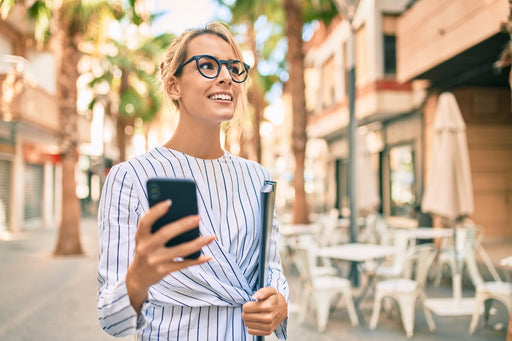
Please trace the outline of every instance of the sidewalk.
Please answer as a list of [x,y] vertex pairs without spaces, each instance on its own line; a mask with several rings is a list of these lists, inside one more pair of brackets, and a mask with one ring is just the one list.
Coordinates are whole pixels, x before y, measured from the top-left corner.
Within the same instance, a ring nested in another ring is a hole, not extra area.
[[[0,239],[0,271],[3,279],[0,284],[0,340],[18,341],[27,340],[50,341],[132,340],[132,337],[122,338],[114,338],[102,331],[97,320],[96,303],[96,270],[98,249],[95,220],[86,218],[82,223],[82,244],[87,253],[83,256],[65,257],[53,257],[52,252],[56,243],[57,233],[55,229],[46,230],[38,229],[10,236],[10,240]],[[326,332],[322,334],[317,333],[313,312],[308,314],[303,325],[298,325],[293,305],[301,300],[297,277],[291,272],[288,276],[291,292],[291,302],[288,327],[289,340],[295,341],[370,340],[406,340],[400,318],[396,311],[389,317],[382,313],[376,330],[371,331],[366,327],[352,327],[349,321],[347,311],[342,307],[333,312],[329,320]],[[418,303],[413,340],[444,340],[457,341],[504,340],[508,314],[500,304],[495,304],[496,312],[491,318],[489,326],[479,326],[474,335],[468,335],[470,316],[454,317],[444,317],[434,316],[437,329],[433,333],[428,330],[422,309]],[[512,254],[512,243],[494,242],[484,245],[494,263],[506,256]],[[429,287],[427,293],[428,297],[449,297],[451,293],[451,284],[444,280],[439,287]],[[370,292],[370,297],[363,303],[363,313],[368,321],[371,314],[372,298]],[[469,282],[465,279],[463,296],[470,297],[474,295],[474,290]],[[267,337],[266,341],[275,341],[275,337]]]
[[96,297],[97,293],[96,274],[98,248],[95,221],[89,220],[82,223],[82,245],[87,254],[82,256],[56,257],[52,255],[57,239],[57,229],[35,229],[10,236],[10,240],[0,240],[0,271],[2,279],[0,283],[0,340],[19,341],[37,340],[42,341],[83,341],[132,340],[132,337],[121,339],[110,336],[101,329],[97,318]]

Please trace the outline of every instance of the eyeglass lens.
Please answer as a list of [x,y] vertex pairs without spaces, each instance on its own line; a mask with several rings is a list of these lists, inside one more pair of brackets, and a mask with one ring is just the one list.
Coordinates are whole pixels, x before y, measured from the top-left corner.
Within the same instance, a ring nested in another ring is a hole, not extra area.
[[[217,77],[220,72],[221,65],[219,61],[209,56],[201,56],[197,61],[197,66],[200,73],[205,77],[209,78],[213,78]],[[233,81],[238,82],[243,82],[247,76],[247,73],[243,64],[239,61],[235,60],[231,60],[226,63],[229,72]]]

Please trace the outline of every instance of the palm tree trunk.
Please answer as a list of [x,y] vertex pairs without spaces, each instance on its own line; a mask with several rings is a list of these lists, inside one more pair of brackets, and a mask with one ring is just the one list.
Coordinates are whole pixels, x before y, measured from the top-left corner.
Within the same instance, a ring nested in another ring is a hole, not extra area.
[[[123,115],[119,109],[117,110],[116,131],[116,135],[119,152],[119,162],[124,162],[127,158],[126,148],[127,142],[127,137],[125,131],[126,126],[128,121],[127,117]],[[128,80],[128,71],[122,68],[121,69],[121,79],[118,98],[121,100],[121,95],[126,92],[129,87]]]
[[[264,93],[258,80],[258,76],[257,72],[252,72],[251,75],[252,81],[248,93],[248,99],[253,108],[254,112],[252,128],[252,136],[251,136],[254,155],[253,159],[260,163],[261,161],[262,149],[261,144],[260,127],[265,105]],[[250,48],[254,57],[254,63],[253,68],[257,71],[258,63],[258,52],[256,46],[256,40],[254,28],[254,22],[249,22],[247,25],[248,29],[247,36]]]
[[261,162],[261,156],[262,152],[260,130],[261,123],[265,104],[262,90],[258,84],[254,84],[257,82],[256,75],[251,86],[248,90],[248,99],[253,109],[252,128],[250,139],[250,151],[248,154],[248,158],[257,162]]
[[55,10],[55,43],[58,67],[57,78],[57,101],[59,109],[60,125],[60,139],[62,166],[62,214],[55,254],[59,255],[82,254],[80,235],[80,204],[76,194],[76,188],[75,171],[78,159],[78,115],[76,110],[77,96],[76,84],[79,74],[77,67],[80,57],[79,52],[64,18],[62,5]]
[[293,183],[295,194],[292,211],[293,218],[293,223],[300,224],[309,223],[309,217],[304,182],[304,166],[307,137],[306,135],[307,115],[305,102],[304,59],[302,35],[303,23],[300,0],[284,0],[284,5],[286,16],[286,24],[285,31],[288,42],[287,61],[290,67],[289,79],[286,86],[287,86],[292,98],[293,125],[292,128],[292,149],[295,159],[295,167]]
[[118,147],[119,154],[117,162],[122,162],[126,160],[126,142],[125,125],[125,121],[124,119],[118,111],[116,119],[116,139]]

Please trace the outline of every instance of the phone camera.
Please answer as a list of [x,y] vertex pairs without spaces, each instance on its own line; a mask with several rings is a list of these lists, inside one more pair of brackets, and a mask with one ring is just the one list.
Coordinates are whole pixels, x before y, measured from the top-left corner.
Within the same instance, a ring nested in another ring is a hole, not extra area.
[[158,185],[154,184],[150,184],[149,189],[149,195],[152,200],[156,200],[160,197],[160,193]]

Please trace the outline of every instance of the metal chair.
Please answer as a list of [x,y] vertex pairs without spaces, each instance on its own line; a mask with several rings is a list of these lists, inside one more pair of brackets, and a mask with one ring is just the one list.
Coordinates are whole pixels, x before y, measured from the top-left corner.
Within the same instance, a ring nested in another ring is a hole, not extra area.
[[[468,252],[472,252],[471,247],[466,247],[472,244],[473,240],[480,239],[478,226],[470,225],[469,226],[461,227],[455,229],[454,239],[447,241],[449,245],[442,246],[435,262],[436,266],[433,267],[434,277],[434,285],[439,286],[443,275],[443,271],[446,266],[452,275],[456,271],[463,272],[465,264],[464,265],[465,255]],[[453,276],[449,277],[453,279]]]
[[[472,281],[475,286],[475,306],[469,329],[469,335],[475,332],[482,311],[484,316],[484,323],[488,324],[492,300],[497,300],[504,304],[508,312],[512,311],[512,284],[507,282],[502,281],[499,275],[480,242],[476,240],[471,243],[473,252],[466,253],[465,257],[466,265]],[[478,269],[475,257],[476,253],[480,256],[495,281],[484,281]]]
[[316,313],[317,327],[319,332],[325,331],[330,311],[333,304],[335,297],[340,294],[346,305],[351,323],[354,327],[359,324],[354,305],[351,285],[349,280],[333,273],[332,268],[328,266],[318,266],[316,254],[316,246],[312,238],[299,238],[295,249],[296,255],[296,262],[304,292],[303,296],[305,300],[302,305],[302,311],[299,316],[299,323],[303,323],[310,303],[313,304]]
[[320,246],[330,246],[348,242],[349,241],[348,232],[346,229],[342,229],[339,225],[338,221],[339,213],[339,209],[331,208],[328,213],[322,215],[319,221],[321,227],[320,232],[317,239]]
[[370,329],[376,328],[381,308],[381,301],[386,297],[392,297],[398,304],[400,309],[402,322],[407,338],[411,338],[413,335],[415,316],[415,302],[418,297],[421,301],[428,325],[431,331],[435,330],[435,325],[430,311],[425,304],[426,297],[424,291],[428,272],[436,253],[436,248],[431,244],[423,244],[412,247],[408,252],[407,261],[414,265],[413,279],[405,278],[399,278],[381,281],[376,284],[375,292],[374,305],[370,325]]
[[407,230],[396,230],[392,232],[391,240],[392,240],[391,244],[396,251],[390,258],[390,262],[382,264],[377,270],[376,277],[381,280],[388,279],[398,278],[404,274],[406,264],[407,256],[408,251],[411,245],[411,239],[409,234]]

